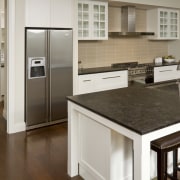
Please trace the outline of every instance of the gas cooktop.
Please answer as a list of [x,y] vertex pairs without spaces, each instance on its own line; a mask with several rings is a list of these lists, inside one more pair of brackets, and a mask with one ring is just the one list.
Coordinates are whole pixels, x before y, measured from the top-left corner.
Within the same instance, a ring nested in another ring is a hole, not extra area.
[[148,63],[138,64],[138,62],[127,62],[125,63],[116,63],[111,65],[112,68],[127,68],[128,70],[128,75],[131,76],[139,75],[152,74],[153,72],[153,63]]

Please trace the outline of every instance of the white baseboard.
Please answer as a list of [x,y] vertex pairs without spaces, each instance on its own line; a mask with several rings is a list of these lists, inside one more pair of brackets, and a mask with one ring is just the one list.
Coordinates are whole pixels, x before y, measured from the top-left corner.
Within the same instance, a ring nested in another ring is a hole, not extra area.
[[[90,171],[89,171],[81,165],[79,165],[79,174],[83,179],[88,180],[98,180],[100,179],[96,176],[94,175],[96,174],[91,174]],[[133,180],[133,179],[132,175],[128,175],[130,176],[122,177],[121,180]]]
[[98,180],[98,179],[86,170],[80,165],[79,168],[79,174],[83,179],[88,180]]
[[20,122],[22,123],[16,123],[15,125],[15,129],[14,127],[15,131],[14,130],[15,134],[17,132],[21,132],[26,130],[26,126],[25,122]]
[[26,126],[25,122],[20,122],[22,123],[15,123],[13,127],[11,128],[12,127],[9,128],[7,133],[10,134],[21,132],[25,131],[26,130]]

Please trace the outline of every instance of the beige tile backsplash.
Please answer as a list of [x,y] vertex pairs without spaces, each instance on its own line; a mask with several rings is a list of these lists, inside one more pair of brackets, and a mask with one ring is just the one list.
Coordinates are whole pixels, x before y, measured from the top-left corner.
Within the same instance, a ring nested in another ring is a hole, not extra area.
[[85,68],[107,66],[111,65],[113,63],[127,62],[132,61],[137,61],[141,63],[152,62],[154,62],[153,61],[155,57],[167,55],[168,51],[168,46],[166,41],[150,41],[146,39],[142,38],[122,38],[112,39],[110,38],[106,41],[83,41],[79,42],[79,60],[83,62],[82,63],[83,68]]
[[[79,41],[79,46],[78,44],[79,52],[79,61],[82,61],[82,67],[85,68],[109,66],[113,63],[128,62],[133,61],[137,61],[140,63],[153,62],[153,61],[155,57],[167,55],[168,51],[168,42],[166,41],[151,41],[149,40],[145,37],[122,37],[120,38],[109,38],[108,40],[102,41]],[[137,19],[136,23],[137,27],[136,26],[137,31],[147,31],[145,30],[146,22],[146,14],[144,10],[137,10],[137,15],[136,19]],[[117,12],[120,12],[116,9],[111,9],[110,7],[109,12],[112,15],[109,15],[109,30],[113,32],[113,28],[117,28],[118,27],[116,23],[115,22],[113,26],[113,14],[110,12],[114,12],[116,14],[115,17],[117,17]]]

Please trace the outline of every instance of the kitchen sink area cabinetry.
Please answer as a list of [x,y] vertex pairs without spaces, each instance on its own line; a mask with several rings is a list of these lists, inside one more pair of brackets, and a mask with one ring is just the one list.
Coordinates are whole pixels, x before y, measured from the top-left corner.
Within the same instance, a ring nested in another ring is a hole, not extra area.
[[156,33],[155,34],[154,39],[163,40],[174,40],[179,39],[179,10],[160,8],[156,8],[158,9],[152,9],[147,11],[147,25],[148,31],[152,31]]
[[74,2],[71,0],[37,0],[27,0],[25,1],[26,21],[26,26],[29,27],[48,27],[67,28],[72,28],[73,24],[72,19],[72,15]]
[[87,1],[79,0],[78,3],[78,39],[81,40],[107,40],[108,38],[108,3],[106,2],[91,1]]
[[180,77],[180,70],[177,70],[177,65],[173,65],[169,66],[164,66],[158,67],[154,67],[154,82],[158,82],[172,80],[179,79]]
[[128,87],[128,71],[126,70],[122,71],[119,71],[102,73],[88,74],[83,75],[79,75],[78,88],[79,95],[80,94],[89,93],[94,92],[107,90],[119,88]]

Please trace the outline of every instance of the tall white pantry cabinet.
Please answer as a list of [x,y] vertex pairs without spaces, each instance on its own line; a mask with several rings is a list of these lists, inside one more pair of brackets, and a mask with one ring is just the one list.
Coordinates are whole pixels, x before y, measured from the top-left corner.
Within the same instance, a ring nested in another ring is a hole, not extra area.
[[72,28],[73,26],[73,22],[72,18],[73,14],[73,1],[71,0],[26,0],[25,8],[26,10],[26,24],[25,22],[26,27],[45,27],[64,28]]

